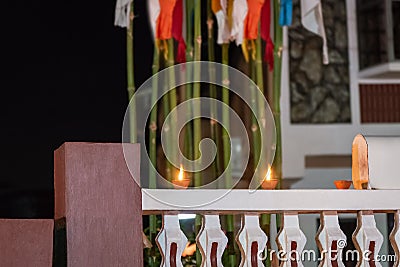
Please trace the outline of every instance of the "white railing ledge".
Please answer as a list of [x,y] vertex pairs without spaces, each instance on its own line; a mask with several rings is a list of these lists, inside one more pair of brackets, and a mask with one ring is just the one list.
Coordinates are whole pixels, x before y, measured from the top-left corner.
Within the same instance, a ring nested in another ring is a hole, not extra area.
[[382,212],[393,212],[400,209],[400,190],[338,190],[334,189],[330,190],[306,189],[302,190],[258,190],[253,192],[243,189],[236,190],[214,189],[193,189],[181,190],[159,189],[142,189],[142,208],[144,214],[177,213],[230,213],[230,214],[251,212],[268,213],[273,213],[287,211],[296,211],[302,213],[316,213],[322,211],[354,212],[362,210],[372,210]]

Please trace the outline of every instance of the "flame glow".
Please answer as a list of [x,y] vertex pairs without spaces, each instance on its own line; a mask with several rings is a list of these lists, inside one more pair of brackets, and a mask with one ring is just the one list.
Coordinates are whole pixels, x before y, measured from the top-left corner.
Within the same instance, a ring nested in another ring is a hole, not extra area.
[[178,180],[181,181],[184,179],[184,171],[182,165],[180,165],[180,170],[178,176]]
[[272,169],[270,165],[268,165],[268,170],[265,177],[265,180],[270,181],[272,176]]

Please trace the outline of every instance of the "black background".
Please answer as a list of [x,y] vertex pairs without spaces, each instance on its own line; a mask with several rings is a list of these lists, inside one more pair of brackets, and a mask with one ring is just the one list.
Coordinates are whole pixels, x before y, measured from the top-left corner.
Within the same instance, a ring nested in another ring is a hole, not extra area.
[[[128,102],[126,88],[126,30],[114,26],[115,1],[71,1],[7,1],[2,12],[2,50],[1,63],[2,67],[0,117],[1,132],[0,207],[0,218],[53,218],[53,151],[66,141],[109,142],[120,142],[122,122]],[[146,2],[137,0],[135,4],[135,78],[137,87],[151,75],[151,65],[153,49],[153,43],[149,28],[146,10]]]

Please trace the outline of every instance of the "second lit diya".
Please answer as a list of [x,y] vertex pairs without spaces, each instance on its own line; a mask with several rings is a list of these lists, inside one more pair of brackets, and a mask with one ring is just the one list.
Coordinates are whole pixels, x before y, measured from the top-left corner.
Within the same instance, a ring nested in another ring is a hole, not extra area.
[[261,185],[262,188],[267,190],[271,190],[275,189],[279,181],[278,179],[274,179],[272,175],[272,169],[270,165],[268,168],[268,170],[264,180],[263,181]]
[[182,165],[181,165],[178,177],[177,179],[173,179],[172,182],[175,189],[186,189],[190,184],[190,179],[184,177],[184,171]]

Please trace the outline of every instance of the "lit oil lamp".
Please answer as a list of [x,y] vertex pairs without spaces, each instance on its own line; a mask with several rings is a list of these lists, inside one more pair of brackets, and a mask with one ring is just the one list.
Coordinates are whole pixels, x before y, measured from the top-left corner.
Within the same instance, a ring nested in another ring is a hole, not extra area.
[[261,185],[262,188],[264,189],[271,190],[275,189],[278,183],[278,179],[273,178],[272,171],[271,165],[270,167],[269,165],[267,173]]
[[190,179],[184,177],[184,170],[181,164],[179,174],[177,179],[173,179],[172,182],[174,186],[175,189],[185,189],[189,186],[190,182]]

